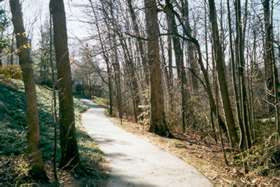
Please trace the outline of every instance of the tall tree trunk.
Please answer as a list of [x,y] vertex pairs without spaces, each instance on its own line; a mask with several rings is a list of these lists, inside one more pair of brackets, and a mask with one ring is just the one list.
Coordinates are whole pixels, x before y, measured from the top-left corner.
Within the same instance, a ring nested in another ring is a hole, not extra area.
[[[273,27],[271,17],[271,0],[263,0],[262,2],[263,6],[264,16],[265,36],[265,49],[264,54],[265,72],[265,76],[266,86],[269,92],[273,92],[273,68],[274,64],[273,59],[273,49],[274,51],[273,42]],[[275,71],[276,76],[277,75],[277,71]],[[271,102],[271,97],[270,99],[268,98]]]
[[[163,63],[164,71],[164,76],[167,88],[168,96],[168,110],[171,114],[174,113],[174,108],[176,108],[172,105],[174,105],[173,82],[173,67],[172,62],[173,64],[172,55],[172,37],[173,36],[169,35],[167,37],[167,52],[168,56],[166,59],[165,53],[164,42],[162,37],[160,37],[160,41],[161,49],[162,53],[161,54]],[[167,17],[168,19],[168,16]],[[167,22],[168,24],[168,21]]]
[[[167,11],[166,11],[168,18],[168,25],[169,33],[171,30],[174,48],[176,65],[177,69],[178,77],[180,81],[181,90],[181,94],[182,102],[181,100],[182,114],[182,128],[184,133],[186,129],[186,123],[188,119],[187,110],[187,106],[188,102],[187,99],[189,96],[187,92],[186,84],[187,82],[186,73],[183,60],[183,51],[181,46],[181,42],[178,36],[178,32],[175,17],[172,10],[173,10],[173,6],[169,0],[166,0],[166,7]],[[190,63],[194,63],[196,62],[192,62]]]
[[232,147],[235,147],[238,141],[238,138],[235,126],[234,118],[231,106],[228,89],[227,83],[225,75],[225,63],[224,56],[219,36],[219,31],[217,23],[217,15],[216,11],[215,2],[214,0],[208,0],[209,4],[209,19],[211,23],[212,35],[214,47],[216,63],[216,71],[217,69],[219,83],[220,91],[222,97],[223,107],[225,114],[227,125],[227,130],[230,143]]
[[[270,93],[269,95],[271,95],[267,98],[271,103],[271,100],[274,104],[275,116],[275,120],[276,132],[280,133],[279,122],[280,118],[279,117],[279,100],[278,96],[279,92],[278,87],[279,83],[278,74],[277,68],[275,62],[274,46],[273,44],[274,40],[273,25],[273,11],[274,9],[273,0],[264,0],[263,3],[264,14],[265,34],[265,59],[264,57],[265,65],[265,72],[266,84],[267,88]],[[271,106],[270,109],[272,109]]]
[[211,86],[208,72],[204,65],[202,56],[201,49],[200,45],[197,39],[192,36],[189,29],[184,25],[182,20],[178,14],[175,12],[177,11],[172,10],[172,11],[174,15],[175,13],[176,17],[182,26],[184,34],[187,37],[183,37],[183,39],[189,42],[193,43],[193,44],[196,48],[198,56],[198,63],[202,72],[205,82],[203,85],[208,96],[210,107],[211,113],[218,119],[219,123],[220,126],[224,129],[226,128],[223,120],[219,113],[216,109],[217,108],[215,102]]
[[[215,57],[214,52],[213,46],[213,42],[211,42],[211,52],[212,56],[213,74],[213,85],[214,89],[213,89],[215,94],[216,108],[217,111],[215,112],[219,113],[220,103],[219,105],[220,100],[219,93],[219,87],[218,82],[217,73],[218,72],[214,71],[216,67]],[[224,142],[223,138],[222,129],[220,125],[218,125],[218,129],[219,137],[221,145],[221,146],[223,153],[224,160],[226,165],[228,165],[228,162],[226,154],[226,150],[224,148]],[[218,118],[217,121],[217,123],[220,123],[220,118]]]
[[[240,0],[235,0],[236,24],[236,59],[235,57],[238,67],[239,84],[240,108],[241,120],[239,123],[241,135],[240,138],[240,146],[243,150],[250,147],[251,145],[249,126],[248,121],[249,121],[248,110],[248,105],[247,92],[245,80],[245,63],[244,52],[245,48],[244,46],[245,38],[243,30],[243,28],[241,20],[241,5]],[[244,29],[246,28],[244,25]]]
[[274,97],[274,101],[275,115],[275,119],[276,131],[278,134],[278,135],[280,134],[280,130],[279,126],[280,122],[279,111],[279,91],[278,87],[279,83],[278,73],[276,64],[274,48],[274,43],[273,45],[274,39],[273,25],[273,21],[274,3],[272,2],[275,2],[272,0],[271,4],[271,14],[270,19],[271,17],[272,35],[271,39],[272,43],[272,47],[273,71],[273,81]]
[[130,80],[129,85],[132,97],[133,104],[134,118],[137,123],[138,114],[139,116],[140,112],[140,108],[138,107],[140,104],[140,95],[135,68],[135,65],[133,61],[133,57],[127,42],[126,42],[125,38],[122,33],[119,27],[119,25],[117,25],[117,21],[115,18],[114,14],[110,15],[112,16],[111,23],[114,29],[114,35],[112,36],[116,35],[118,36],[121,47],[123,51],[123,53],[125,64],[127,68],[127,76],[128,76]]
[[[163,37],[161,37],[159,38],[160,44],[160,53],[162,62],[163,70],[164,77],[164,81],[166,85],[167,91],[170,97],[170,91],[171,87],[170,89],[169,78],[169,72],[167,62],[168,64],[165,54],[165,48],[164,44]],[[169,101],[168,105],[170,105],[170,99],[169,97]],[[170,108],[170,107],[171,106],[167,107]]]
[[[204,35],[205,46],[205,50],[206,60],[205,58],[206,64],[206,68],[204,68],[203,63],[199,63],[202,64],[202,68],[200,69],[205,69],[203,75],[207,77],[208,82],[209,86],[207,86],[209,90],[207,93],[208,93],[209,102],[210,110],[211,125],[213,132],[213,134],[216,144],[218,140],[217,139],[216,131],[215,122],[217,122],[216,124],[218,125],[219,135],[221,135],[221,129],[218,118],[219,114],[219,110],[217,109],[218,105],[218,104],[216,105],[214,100],[212,91],[211,87],[208,73],[209,65],[208,43],[208,21],[207,0],[204,0],[204,31],[205,37]],[[200,60],[203,57],[199,57]],[[216,117],[216,119],[213,118]],[[214,70],[214,65],[213,68]],[[214,77],[213,78],[214,80]],[[211,97],[213,98],[210,98]]]
[[10,49],[10,65],[13,65],[14,63],[14,34],[12,34],[12,37]]
[[139,50],[140,55],[143,67],[144,68],[145,80],[148,86],[149,82],[149,69],[147,61],[147,59],[145,51],[145,43],[142,39],[141,41],[141,36],[139,26],[137,22],[137,19],[135,11],[132,4],[132,0],[126,0],[128,5],[129,11],[131,17],[133,30],[135,33],[137,42],[137,46]]
[[111,69],[109,63],[106,63],[107,72],[108,78],[108,83],[109,99],[109,115],[112,116],[113,114],[113,90],[112,86],[111,73]]
[[[193,43],[191,42],[187,42],[187,52],[188,62],[192,71],[192,73],[190,73],[191,83],[192,89],[195,93],[197,91],[199,86],[197,77],[195,77],[199,75],[199,69],[196,58],[195,47]],[[183,6],[182,9],[182,13],[185,20],[185,23],[186,27],[192,36],[192,30],[190,25],[189,12],[189,4],[188,0],[184,0]]]
[[[230,54],[230,58],[232,74],[232,82],[234,90],[234,94],[235,98],[237,113],[237,123],[239,126],[242,125],[242,120],[240,110],[240,99],[238,89],[238,80],[236,77],[237,73],[236,72],[236,67],[234,50],[233,45],[233,39],[232,22],[230,6],[230,2],[231,1],[227,0],[227,13],[229,32],[229,40]],[[242,137],[242,132],[240,136],[240,143],[241,145]]]
[[56,58],[57,74],[59,93],[59,116],[60,132],[60,136],[61,154],[60,167],[64,169],[71,169],[75,167],[79,164],[79,155],[76,137],[75,120],[73,104],[72,85],[71,71],[69,55],[68,46],[67,35],[66,20],[64,4],[63,0],[50,0],[50,11],[52,15],[53,21],[54,43]]
[[133,62],[133,59],[130,53],[127,45],[124,39],[121,34],[122,33],[119,33],[121,38],[120,37],[120,41],[124,54],[124,58],[126,65],[128,69],[128,76],[130,80],[130,84],[132,96],[133,105],[134,115],[134,119],[136,123],[138,119],[138,115],[139,115],[141,111],[139,110],[140,100],[139,89],[135,70],[135,66]]
[[56,161],[57,157],[57,127],[58,123],[57,106],[56,86],[56,81],[57,83],[55,72],[55,68],[53,54],[53,30],[52,17],[50,14],[49,19],[49,58],[49,62],[51,70],[52,89],[52,94],[53,98],[52,105],[52,111],[54,127],[54,142],[53,161],[53,169],[54,179],[56,183],[58,182],[57,169],[57,165]]
[[[113,61],[112,65],[114,70],[114,74],[116,89],[116,99],[118,112],[118,116],[121,120],[122,122],[123,115],[122,98],[121,79],[121,71],[119,58],[117,42],[117,35],[115,32],[114,23],[112,26],[111,23],[107,20],[111,21],[115,19],[115,14],[112,0],[109,0],[106,5],[108,4],[108,7],[106,6],[105,8],[105,3],[102,3],[102,7],[104,15],[107,16],[106,25],[108,27],[109,39],[111,40],[110,44],[113,51],[112,60]],[[108,15],[106,8],[108,8],[108,9],[109,13]]]
[[12,20],[14,28],[14,32],[16,36],[16,44],[19,51],[18,53],[19,57],[19,61],[22,72],[25,91],[26,105],[27,105],[26,114],[26,119],[28,127],[28,133],[27,137],[28,143],[28,150],[30,154],[31,164],[31,168],[30,173],[34,178],[46,180],[47,178],[44,168],[44,162],[43,164],[42,154],[39,148],[40,135],[39,124],[39,115],[37,107],[37,103],[35,83],[34,81],[31,54],[31,49],[22,46],[26,45],[30,46],[25,30],[23,21],[23,17],[21,7],[19,0],[10,0],[10,7],[12,15]]
[[[174,77],[173,72],[173,60],[172,43],[172,36],[170,35],[168,35],[168,64],[168,86],[169,90],[170,104],[174,103],[173,102],[174,100],[173,85],[173,81]],[[172,107],[172,105],[171,106],[171,111],[174,111],[174,107]]]
[[4,66],[3,65],[2,58],[2,53],[3,49],[1,47],[0,49],[0,67]]
[[117,45],[116,37],[114,33],[113,32],[113,37],[112,35],[113,41],[113,51],[114,55],[113,59],[114,63],[113,64],[114,74],[116,89],[117,109],[118,107],[118,116],[121,120],[123,118],[122,103],[121,79],[121,72],[119,60]]
[[154,76],[150,76],[150,90],[151,110],[150,127],[150,131],[162,136],[169,136],[171,135],[166,122],[164,108],[164,101],[162,85],[162,78],[159,51],[159,28],[157,14],[157,5],[156,0],[145,0],[144,3],[145,7],[146,27],[148,42],[148,58],[150,74]]
[[[269,102],[274,104],[275,114],[275,123],[277,132],[280,133],[279,123],[279,119],[278,92],[278,83],[279,85],[278,73],[277,68],[275,62],[274,52],[274,48],[273,41],[274,43],[273,24],[273,1],[271,0],[264,0],[262,1],[264,13],[265,38],[265,49],[264,53],[265,71],[265,78],[267,90],[269,93],[267,94],[267,98]],[[270,108],[269,106],[270,112],[273,108],[270,106]]]
[[99,23],[98,22],[98,18],[94,8],[92,0],[89,0],[90,6],[93,13],[96,27],[97,31],[98,39],[100,43],[102,52],[102,55],[106,64],[106,67],[108,79],[108,83],[109,99],[109,115],[112,116],[113,114],[113,93],[112,76],[112,71],[110,65],[110,61],[107,53],[105,47],[103,40],[101,36],[101,32]]

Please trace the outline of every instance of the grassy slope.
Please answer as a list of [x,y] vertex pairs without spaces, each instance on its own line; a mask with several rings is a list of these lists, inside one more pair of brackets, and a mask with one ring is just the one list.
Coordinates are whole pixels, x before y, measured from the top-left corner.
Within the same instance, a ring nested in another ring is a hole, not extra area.
[[[31,182],[27,175],[28,167],[27,160],[24,154],[27,147],[26,140],[26,131],[27,131],[25,119],[25,102],[22,82],[13,80],[8,83],[6,82],[0,81],[0,186],[6,186],[28,182]],[[82,162],[86,169],[85,173],[93,179],[102,179],[106,177],[103,172],[101,172],[99,163],[103,161],[102,159],[103,154],[97,147],[92,140],[82,129],[80,122],[80,113],[86,110],[88,108],[76,99],[75,100],[75,107],[76,125],[78,126],[77,133],[81,157]],[[41,148],[43,152],[44,160],[46,161],[49,175],[51,176],[50,167],[53,151],[53,130],[54,132],[51,108],[52,92],[48,89],[38,85],[37,90],[40,118],[41,142]],[[78,180],[73,179],[70,173],[64,173],[60,170],[59,174],[61,178],[67,178],[67,182],[76,181]],[[74,177],[78,177],[76,173]],[[65,183],[65,180],[60,182]],[[58,151],[58,158],[59,156],[59,149]]]

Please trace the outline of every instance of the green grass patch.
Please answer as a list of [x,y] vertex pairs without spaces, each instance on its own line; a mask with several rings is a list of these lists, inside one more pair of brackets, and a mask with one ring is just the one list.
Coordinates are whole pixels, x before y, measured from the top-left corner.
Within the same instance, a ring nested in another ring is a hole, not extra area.
[[[27,147],[26,135],[27,131],[25,116],[25,110],[26,106],[25,101],[25,97],[23,83],[19,80],[12,80],[7,84],[0,81],[0,186],[11,186],[18,185],[22,183],[31,182],[27,175],[28,164],[21,164],[21,169],[17,169],[19,164],[17,163],[28,163],[25,154]],[[86,171],[86,175],[97,180],[104,179],[107,177],[100,168],[100,163],[103,162],[103,154],[94,142],[81,127],[81,113],[89,108],[77,99],[74,100],[75,108],[75,113],[77,129],[77,136],[81,158],[81,161]],[[53,152],[54,130],[54,126],[52,114],[52,92],[49,88],[41,86],[37,86],[37,94],[40,124],[41,139],[40,143],[40,147],[43,153],[44,160],[49,166],[51,163]],[[58,157],[57,161],[59,160],[60,154],[59,145],[57,150]],[[75,174],[75,177],[80,177],[79,175]],[[48,170],[52,169],[47,166]]]

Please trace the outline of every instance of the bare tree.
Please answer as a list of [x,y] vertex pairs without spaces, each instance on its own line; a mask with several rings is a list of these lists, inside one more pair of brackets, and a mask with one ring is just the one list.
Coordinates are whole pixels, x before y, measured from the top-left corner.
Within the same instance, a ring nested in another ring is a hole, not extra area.
[[219,31],[217,21],[217,15],[216,11],[215,2],[214,0],[209,0],[209,19],[211,23],[213,43],[214,45],[215,58],[216,62],[216,69],[218,73],[218,77],[220,90],[220,93],[222,97],[223,107],[225,113],[226,119],[227,128],[228,136],[230,140],[230,142],[233,147],[237,144],[238,140],[237,131],[236,133],[235,123],[230,101],[227,83],[225,75],[225,67],[224,69],[225,63],[224,56],[222,47],[219,36]]
[[138,22],[137,21],[137,17],[135,11],[133,7],[132,0],[126,0],[128,5],[129,11],[131,18],[134,33],[136,36],[137,43],[137,47],[138,47],[141,59],[144,71],[146,83],[149,84],[149,70],[147,62],[147,57],[145,50],[146,48],[145,43],[141,38],[141,34]]
[[107,74],[108,80],[107,82],[109,94],[109,113],[111,117],[113,114],[113,92],[112,77],[112,73],[111,64],[109,59],[109,55],[106,49],[106,47],[102,38],[101,32],[100,25],[98,21],[98,17],[92,1],[93,0],[89,0],[91,10],[93,14],[94,19],[96,28],[97,30],[97,35],[99,42],[101,46],[101,52],[106,65]]
[[[241,121],[239,121],[241,133],[240,142],[240,147],[244,149],[251,147],[251,144],[249,124],[248,106],[247,91],[245,80],[245,62],[244,53],[245,49],[244,45],[245,39],[245,33],[247,17],[243,18],[244,23],[241,20],[242,16],[241,15],[241,4],[240,0],[235,0],[236,20],[236,58],[235,58],[238,65],[239,90],[239,98],[240,107],[237,108],[240,109],[241,119]],[[245,7],[247,7],[247,5],[248,1],[245,1]],[[246,17],[247,11],[246,13],[247,9],[245,11],[245,15]],[[243,29],[243,24],[245,25]]]
[[[186,129],[186,124],[188,119],[187,108],[188,100],[187,100],[189,96],[187,92],[187,85],[186,87],[187,82],[187,78],[183,59],[183,50],[182,48],[180,39],[178,35],[178,31],[176,22],[175,17],[172,10],[173,10],[173,6],[169,0],[166,0],[166,10],[167,14],[168,26],[169,30],[172,35],[173,44],[174,46],[175,58],[178,76],[180,81],[181,91],[182,103],[181,101],[182,115],[182,128],[184,133]],[[197,86],[194,80],[193,85],[196,90]],[[193,57],[192,60],[191,64],[195,63]],[[189,55],[193,56],[193,54]]]

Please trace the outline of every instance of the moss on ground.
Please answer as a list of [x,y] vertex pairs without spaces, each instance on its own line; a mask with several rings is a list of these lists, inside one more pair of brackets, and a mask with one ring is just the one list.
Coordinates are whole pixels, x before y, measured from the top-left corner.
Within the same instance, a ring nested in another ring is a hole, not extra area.
[[[23,82],[16,80],[12,80],[10,81],[0,81],[0,186],[17,186],[24,183],[28,183],[32,182],[28,175],[28,163],[25,154],[27,146],[26,136],[27,130],[25,115],[25,100]],[[79,100],[75,99],[75,111],[77,130],[77,135],[81,157],[81,161],[84,173],[66,173],[63,171],[59,171],[59,175],[62,176],[68,175],[68,177],[61,177],[61,178],[65,178],[59,182],[64,183],[66,178],[70,181],[78,181],[77,178],[83,177],[84,182],[89,175],[92,181],[104,180],[106,175],[101,168],[100,162],[101,164],[103,161],[103,153],[101,152],[93,141],[81,127],[81,113],[87,109],[87,106],[83,105]],[[41,86],[37,86],[37,95],[39,108],[40,126],[41,138],[40,145],[49,175],[51,178],[51,163],[53,152],[54,128],[52,113],[52,92],[49,88]],[[57,158],[57,162],[59,159],[60,153],[58,145]]]

